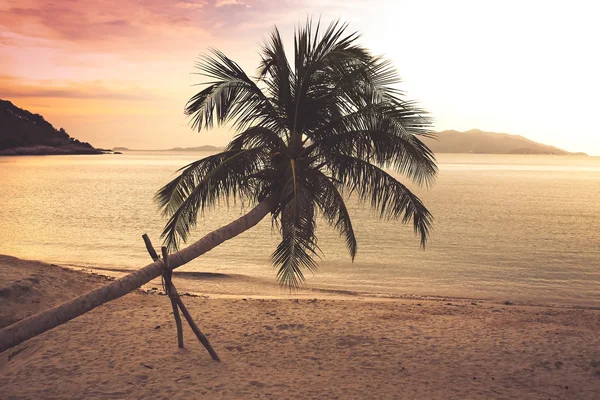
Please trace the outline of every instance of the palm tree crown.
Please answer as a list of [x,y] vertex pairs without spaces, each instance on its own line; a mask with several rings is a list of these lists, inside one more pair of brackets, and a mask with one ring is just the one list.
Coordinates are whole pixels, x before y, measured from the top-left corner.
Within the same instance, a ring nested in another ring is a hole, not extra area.
[[201,74],[210,79],[203,89],[188,101],[185,111],[192,119],[193,129],[209,129],[215,124],[230,123],[238,133],[223,152],[201,159],[180,169],[180,175],[157,192],[156,200],[168,219],[163,234],[166,245],[173,250],[186,240],[190,229],[195,226],[198,214],[217,204],[220,199],[240,199],[249,203],[270,202],[272,219],[283,237],[272,256],[280,283],[292,289],[303,282],[303,269],[314,270],[319,251],[316,234],[316,219],[322,215],[344,238],[353,260],[357,250],[357,243],[345,201],[347,195],[353,193],[377,210],[382,218],[400,219],[405,223],[413,221],[415,233],[420,234],[421,246],[425,245],[432,222],[431,214],[416,195],[385,170],[394,170],[420,185],[432,183],[437,173],[434,155],[418,137],[431,135],[430,122],[425,113],[403,98],[403,93],[392,87],[399,82],[399,77],[389,61],[373,55],[357,43],[358,33],[346,33],[347,25],[334,22],[324,31],[308,22],[295,33],[293,65],[288,61],[280,35],[276,27],[263,47],[257,79],[253,80],[233,61],[217,50],[202,58],[197,66]]

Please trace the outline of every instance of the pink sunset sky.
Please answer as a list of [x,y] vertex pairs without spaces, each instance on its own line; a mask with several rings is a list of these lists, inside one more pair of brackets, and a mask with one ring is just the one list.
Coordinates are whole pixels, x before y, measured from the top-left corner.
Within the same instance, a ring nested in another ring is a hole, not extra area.
[[125,146],[142,150],[209,144],[224,145],[234,134],[226,127],[203,133],[192,132],[182,111],[186,102],[197,90],[202,78],[194,74],[194,62],[210,47],[218,48],[242,65],[253,76],[259,59],[258,46],[276,24],[288,41],[288,54],[293,50],[291,36],[295,26],[310,16],[328,23],[338,17],[363,33],[362,42],[374,52],[393,60],[404,80],[401,86],[409,98],[418,100],[435,117],[435,129],[479,129],[517,134],[566,149],[600,155],[600,130],[595,120],[600,89],[600,58],[596,47],[600,32],[595,1],[416,1],[298,0],[294,1],[238,0],[97,0],[56,1],[34,0],[0,0],[0,97],[30,111],[41,114],[56,127],[63,127],[73,136],[99,147]]

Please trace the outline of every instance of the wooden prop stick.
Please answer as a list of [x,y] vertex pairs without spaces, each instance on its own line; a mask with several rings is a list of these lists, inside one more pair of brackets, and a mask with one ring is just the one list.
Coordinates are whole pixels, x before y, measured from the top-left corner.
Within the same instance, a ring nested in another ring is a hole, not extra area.
[[[215,361],[220,361],[220,359],[208,340],[202,333],[196,324],[179,296],[175,287],[172,283],[170,274],[171,270],[165,267],[166,277],[163,272],[163,278],[165,281],[165,289],[170,298],[173,306],[176,322],[179,314],[175,312],[177,305],[186,319],[192,330],[196,335],[199,340],[204,346]],[[145,243],[148,252],[155,262],[159,258],[147,234],[143,234],[142,237]],[[165,248],[163,248],[164,265],[168,268],[168,256]],[[178,331],[178,341],[179,339],[179,329]],[[173,305],[175,301],[176,306]]]
[[183,331],[181,318],[179,313],[178,306],[176,301],[176,297],[178,297],[176,290],[171,281],[172,272],[169,266],[167,247],[161,247],[162,254],[165,271],[165,275],[169,274],[165,278],[165,288],[168,296],[169,296],[173,311],[174,318],[175,318],[177,330],[178,345],[179,349],[184,347],[183,336]]
[[152,245],[152,244],[147,234],[143,234],[142,237],[144,241],[148,252],[153,260],[153,261],[157,261],[159,258],[159,257],[156,252]]
[[[168,262],[168,255],[165,247],[162,248],[164,269],[163,276],[163,281],[166,293],[169,296],[173,311],[174,318],[176,322],[178,343],[179,348],[184,348],[182,325],[181,319],[178,308],[177,303],[172,295],[173,290],[170,290],[171,282],[171,273]],[[154,248],[147,234],[143,234],[142,237],[146,246],[147,251],[153,260],[158,261],[159,257]],[[168,276],[168,285],[165,277],[166,273]]]
[[192,318],[192,317],[183,303],[180,297],[176,297],[176,301],[183,314],[187,321],[199,340],[204,346],[210,354],[213,359],[214,360],[219,362],[221,360],[206,337],[202,333]]

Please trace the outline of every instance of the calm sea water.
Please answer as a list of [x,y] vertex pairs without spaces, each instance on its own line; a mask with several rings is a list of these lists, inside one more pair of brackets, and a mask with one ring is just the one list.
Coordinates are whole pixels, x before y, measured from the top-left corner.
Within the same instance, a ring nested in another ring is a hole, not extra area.
[[[349,206],[359,243],[359,251],[355,262],[351,263],[342,239],[324,224],[319,225],[319,243],[324,253],[318,274],[308,277],[308,287],[396,295],[465,297],[600,307],[600,157],[463,155],[439,154],[440,176],[431,190],[417,190],[434,214],[435,226],[426,251],[421,249],[411,227],[395,222],[380,221],[371,211],[350,200]],[[197,153],[132,152],[122,155],[86,156],[0,157],[0,253],[21,257],[78,266],[132,270],[150,263],[140,235],[148,233],[157,247],[164,222],[152,200],[154,192],[171,178],[176,169],[207,154]],[[274,282],[275,273],[268,260],[279,238],[267,221],[185,266],[181,270],[234,274],[236,284],[232,285],[223,280],[188,279],[187,285],[198,292],[257,291]],[[211,210],[195,230],[195,239],[241,215],[241,210],[233,206]]]

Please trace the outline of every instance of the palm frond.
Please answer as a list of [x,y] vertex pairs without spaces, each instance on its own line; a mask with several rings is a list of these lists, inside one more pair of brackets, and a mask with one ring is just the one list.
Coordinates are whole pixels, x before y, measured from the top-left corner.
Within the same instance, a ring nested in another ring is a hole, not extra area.
[[282,188],[279,206],[274,212],[274,218],[278,217],[282,239],[272,255],[272,263],[278,268],[277,277],[281,285],[291,290],[298,288],[304,281],[303,268],[313,272],[317,267],[314,257],[318,257],[318,247],[316,233],[316,218],[312,193],[301,177],[297,177],[296,183],[291,175]]
[[258,79],[266,83],[268,88],[268,92],[271,99],[278,112],[285,117],[286,127],[290,127],[293,122],[289,119],[292,114],[293,102],[293,91],[292,82],[294,79],[293,72],[288,61],[282,39],[277,28],[274,28],[269,41],[262,46],[262,58],[259,67],[259,74]]
[[418,197],[411,192],[408,188],[382,169],[363,160],[350,156],[338,154],[328,156],[327,164],[334,178],[342,182],[358,195],[362,201],[370,201],[371,206],[379,211],[380,217],[388,219],[401,219],[405,224],[412,220],[415,233],[420,235],[421,246],[425,247],[433,219],[431,214]]
[[[257,148],[220,153],[219,157],[213,156],[212,161],[204,164],[193,164],[182,172],[183,178],[178,177],[161,189],[155,197],[166,213],[170,217],[161,236],[164,240],[166,246],[171,250],[177,250],[181,241],[186,242],[190,229],[195,227],[199,211],[203,212],[208,207],[214,206],[221,200],[235,199],[239,194],[248,199],[255,199],[253,188],[247,185],[247,177],[260,170],[268,158],[263,148]],[[210,169],[205,168],[210,165]]]
[[315,200],[325,218],[339,233],[344,238],[352,259],[354,260],[358,247],[350,216],[345,204],[344,198],[330,178],[318,170],[318,190],[315,196]]
[[343,107],[344,103],[333,99],[330,95],[340,83],[333,72],[335,70],[334,65],[357,64],[364,63],[369,57],[368,52],[363,48],[355,44],[359,34],[355,32],[346,35],[347,24],[341,24],[337,21],[331,23],[322,36],[319,35],[320,21],[313,35],[312,28],[312,21],[308,20],[305,28],[299,28],[295,36],[295,68],[294,103],[292,133],[298,134],[314,128],[315,122],[324,120],[318,115],[332,115],[331,105],[335,108]]
[[263,147],[272,151],[285,149],[285,143],[278,134],[267,128],[259,126],[254,126],[239,134],[234,137],[227,147],[227,149],[232,151],[257,147]]
[[[434,154],[412,131],[411,126],[404,126],[404,119],[395,115],[395,109],[384,105],[372,105],[361,112],[353,113],[341,119],[335,124],[330,125],[328,131],[315,135],[317,139],[305,150],[308,155],[314,152],[325,154],[335,152],[359,158],[366,161],[375,163],[385,168],[390,167],[409,178],[419,185],[424,184],[428,186],[432,184],[437,175],[437,167]],[[405,119],[410,119],[412,114],[407,111]]]
[[231,121],[236,128],[243,129],[251,125],[261,125],[277,130],[281,129],[281,123],[280,116],[269,100],[256,84],[245,73],[239,65],[217,50],[212,50],[212,56],[203,56],[196,67],[200,70],[200,74],[215,80],[206,84],[207,87],[191,98],[186,105],[185,114],[192,117],[192,128],[199,131],[203,128],[208,129],[212,127],[216,121],[218,125]]
[[158,204],[159,208],[164,216],[170,217],[189,195],[200,181],[215,168],[232,156],[239,153],[239,150],[227,151],[206,157],[191,163],[177,170],[181,174],[158,190],[154,197],[154,201]]

